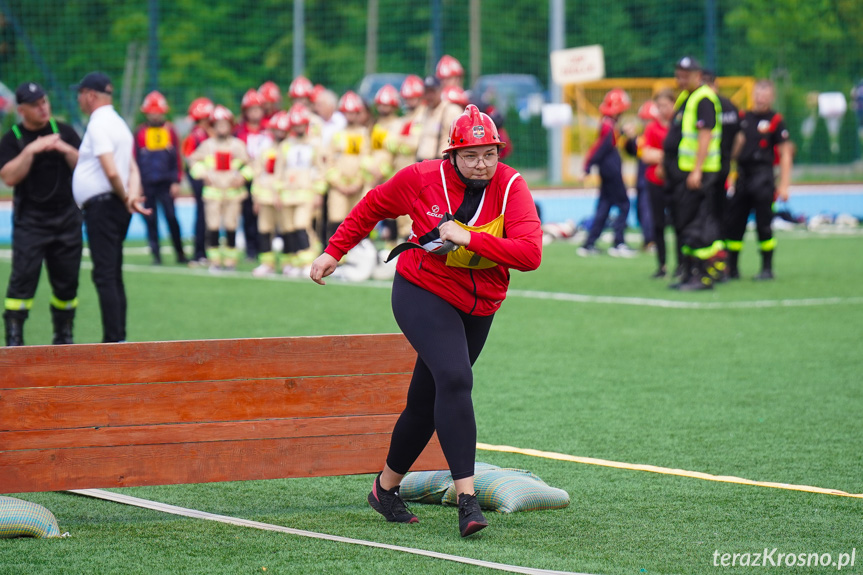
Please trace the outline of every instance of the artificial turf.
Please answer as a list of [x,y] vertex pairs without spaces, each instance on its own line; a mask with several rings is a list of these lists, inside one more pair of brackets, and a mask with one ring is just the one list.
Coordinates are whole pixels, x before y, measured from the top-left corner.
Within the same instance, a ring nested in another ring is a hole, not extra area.
[[[498,314],[486,347],[475,368],[474,395],[479,441],[769,481],[811,485],[863,494],[859,448],[863,441],[863,326],[863,235],[815,235],[804,231],[779,234],[775,282],[736,281],[709,293],[682,294],[668,290],[664,281],[647,279],[655,264],[649,253],[630,260],[576,257],[574,244],[558,243],[545,247],[543,265],[536,273],[513,273],[512,294]],[[467,541],[457,535],[455,509],[415,504],[420,525],[387,525],[365,502],[372,476],[282,480],[126,489],[129,494],[202,510],[309,530],[530,567],[600,574],[749,573],[754,567],[714,567],[714,553],[754,553],[777,548],[779,553],[848,553],[859,547],[857,564],[841,572],[863,573],[862,499],[729,484],[479,450],[476,460],[530,470],[571,495],[571,505],[563,510],[489,516],[491,527]],[[49,507],[72,537],[61,540],[9,540],[0,542],[0,573],[480,573],[485,569],[404,554],[176,517],[63,493],[20,495]],[[128,256],[129,338],[134,340],[185,339],[397,332],[389,307],[389,290],[379,284],[317,286],[308,281],[270,281],[193,272],[173,266],[151,267],[144,256]],[[92,343],[100,339],[97,299],[87,271],[83,271],[75,340]],[[28,343],[49,343],[48,284],[43,280],[24,335]],[[757,247],[748,241],[742,263],[745,278],[757,273]],[[830,572],[837,567],[781,567],[788,573]],[[681,303],[708,303],[711,307],[658,307]],[[0,281],[8,277],[9,261],[0,261]],[[567,299],[562,293],[593,297]]]

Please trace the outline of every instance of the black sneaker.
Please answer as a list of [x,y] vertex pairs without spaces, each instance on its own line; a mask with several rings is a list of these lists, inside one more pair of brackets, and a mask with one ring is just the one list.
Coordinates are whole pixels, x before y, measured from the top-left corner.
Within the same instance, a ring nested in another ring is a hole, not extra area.
[[399,495],[398,490],[398,486],[388,491],[383,489],[380,484],[380,475],[378,475],[374,481],[373,488],[368,497],[368,501],[372,508],[385,517],[388,522],[411,523],[419,523],[418,518],[408,510],[404,502]]
[[458,504],[459,526],[460,532],[462,537],[466,537],[488,526],[487,521],[483,515],[475,495],[463,493],[458,495]]
[[766,281],[773,280],[774,276],[772,270],[768,269],[763,269],[760,273],[756,275],[753,279],[757,281]]

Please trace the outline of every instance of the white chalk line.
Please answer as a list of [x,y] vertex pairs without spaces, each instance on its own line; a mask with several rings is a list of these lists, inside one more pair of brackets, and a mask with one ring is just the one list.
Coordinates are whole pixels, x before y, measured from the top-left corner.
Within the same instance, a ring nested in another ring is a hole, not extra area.
[[[714,302],[683,301],[654,298],[619,296],[601,296],[561,292],[551,292],[531,290],[510,289],[507,293],[507,298],[517,298],[590,304],[619,305],[662,308],[667,309],[708,310],[784,308],[863,304],[863,296],[811,298]],[[223,271],[211,272],[205,268],[190,268],[185,266],[124,264],[123,268],[126,272],[233,279],[256,281],[278,281],[310,284],[311,280],[305,277],[287,277],[278,274],[261,278],[252,276],[249,271]],[[326,285],[357,288],[391,289],[392,281],[371,280],[353,283],[340,280],[328,279]],[[0,250],[0,260],[11,260],[11,250]],[[82,269],[92,269],[92,263],[86,260],[81,263]],[[126,248],[126,250],[136,250],[145,248]]]
[[181,516],[218,522],[232,525],[336,542],[390,550],[497,570],[506,572],[533,575],[588,575],[588,574],[531,568],[492,562],[426,550],[387,544],[297,529],[185,508],[99,489],[70,490],[72,493]]

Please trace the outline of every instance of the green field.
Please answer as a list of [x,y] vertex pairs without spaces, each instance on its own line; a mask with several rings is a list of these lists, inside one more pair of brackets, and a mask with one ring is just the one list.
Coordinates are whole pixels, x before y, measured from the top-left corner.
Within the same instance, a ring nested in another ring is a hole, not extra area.
[[[574,243],[547,245],[541,269],[530,274],[513,273],[512,294],[501,310],[475,371],[474,399],[480,441],[613,460],[863,493],[863,289],[863,234],[823,235],[789,231],[779,235],[775,282],[736,281],[711,293],[679,294],[650,277],[654,257],[644,254],[632,260],[576,258]],[[290,527],[528,567],[598,574],[758,573],[754,567],[714,567],[714,553],[832,553],[833,559],[856,548],[856,565],[841,572],[863,573],[863,499],[723,483],[479,450],[478,461],[531,470],[551,485],[568,490],[572,503],[565,510],[489,516],[490,527],[470,540],[459,538],[453,508],[413,504],[420,525],[389,525],[365,503],[372,476],[285,480],[125,489],[125,493],[191,508]],[[0,540],[0,573],[126,574],[349,573],[492,573],[487,569],[401,553],[182,518],[63,493],[20,495],[54,511],[67,540]],[[316,286],[309,281],[252,279],[249,274],[220,276],[173,266],[151,267],[147,255],[127,256],[126,284],[130,302],[129,337],[133,341],[389,332],[398,331],[389,308],[389,291],[384,284]],[[96,343],[101,337],[96,294],[86,269],[83,273],[75,341]],[[24,334],[28,344],[50,342],[49,291],[44,278]],[[741,260],[746,279],[757,273],[757,249],[750,239]],[[837,567],[776,567],[768,572],[829,573]],[[0,280],[5,286],[10,261],[0,258]]]

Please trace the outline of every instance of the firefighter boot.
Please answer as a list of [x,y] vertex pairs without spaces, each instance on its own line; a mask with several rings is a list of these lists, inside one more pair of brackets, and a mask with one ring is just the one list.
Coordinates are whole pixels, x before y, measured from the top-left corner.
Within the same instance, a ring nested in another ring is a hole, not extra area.
[[52,344],[57,345],[73,344],[73,322],[75,314],[75,309],[65,310],[61,310],[52,306],[51,310],[53,325],[53,335]]
[[679,266],[681,273],[677,282],[669,284],[669,289],[680,289],[681,286],[689,282],[692,276],[693,268],[695,262],[692,256],[684,255]]
[[772,270],[773,250],[761,251],[762,261],[762,269],[760,273],[754,277],[755,280],[770,280],[775,279]]
[[691,291],[712,290],[714,282],[712,277],[708,272],[708,262],[697,258],[693,258],[693,264],[691,276],[687,282],[681,284],[678,289],[681,291]]
[[727,271],[727,279],[739,279],[740,277],[738,265],[740,252],[738,251],[728,250]]
[[16,316],[11,316],[8,313],[4,315],[5,329],[6,346],[23,346],[23,327],[24,319]]

